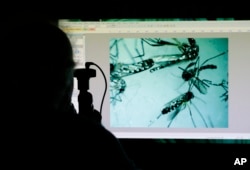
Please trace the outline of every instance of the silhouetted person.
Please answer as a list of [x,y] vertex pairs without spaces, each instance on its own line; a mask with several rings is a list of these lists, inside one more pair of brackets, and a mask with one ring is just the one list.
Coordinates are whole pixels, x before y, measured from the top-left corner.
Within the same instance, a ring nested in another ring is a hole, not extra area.
[[79,119],[75,119],[76,114],[74,107],[71,103],[71,98],[73,86],[73,73],[75,65],[72,58],[72,48],[70,42],[65,33],[55,26],[43,21],[26,21],[13,21],[4,23],[5,27],[2,33],[1,58],[1,116],[2,126],[1,131],[2,147],[1,152],[4,162],[10,167],[14,166],[20,168],[31,168],[61,169],[59,168],[72,169],[79,166],[79,169],[94,169],[117,170],[122,169],[126,170],[135,169],[134,165],[124,151],[117,138],[99,123],[93,122],[83,116]]

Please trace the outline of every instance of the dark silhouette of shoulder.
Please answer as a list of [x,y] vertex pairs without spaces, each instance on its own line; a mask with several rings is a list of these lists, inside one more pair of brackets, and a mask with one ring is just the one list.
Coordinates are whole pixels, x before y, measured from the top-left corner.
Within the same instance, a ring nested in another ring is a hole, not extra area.
[[118,139],[100,123],[89,121],[89,118],[73,119],[76,113],[72,105],[71,100],[73,81],[74,62],[72,58],[72,48],[69,40],[64,32],[54,25],[45,21],[12,20],[5,23],[6,28],[3,29],[1,52],[1,77],[2,81],[1,86],[2,95],[1,106],[1,120],[5,122],[2,126],[2,140],[4,162],[10,166],[14,164],[20,167],[31,168],[35,169],[44,167],[49,168],[65,168],[76,169],[73,167],[79,167],[82,169],[100,169],[131,170],[136,169],[133,163],[127,156]]

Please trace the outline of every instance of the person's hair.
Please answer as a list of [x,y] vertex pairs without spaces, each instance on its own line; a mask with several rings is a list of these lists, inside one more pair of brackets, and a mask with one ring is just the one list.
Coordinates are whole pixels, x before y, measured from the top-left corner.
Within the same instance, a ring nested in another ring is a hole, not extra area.
[[8,109],[20,107],[20,109],[38,109],[34,111],[50,109],[52,103],[62,99],[62,98],[67,96],[69,98],[71,94],[72,87],[68,87],[68,83],[72,83],[73,79],[72,72],[74,65],[72,47],[68,37],[63,31],[56,26],[44,21],[12,21],[7,24],[2,37],[3,39],[3,44],[1,50],[1,76],[3,84],[2,93],[4,93],[5,98],[3,99],[9,108]]

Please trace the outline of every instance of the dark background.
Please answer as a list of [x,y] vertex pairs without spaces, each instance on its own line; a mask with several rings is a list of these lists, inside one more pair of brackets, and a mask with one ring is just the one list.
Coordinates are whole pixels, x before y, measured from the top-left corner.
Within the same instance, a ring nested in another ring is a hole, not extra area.
[[[32,20],[49,20],[55,23],[60,19],[73,19],[87,21],[96,21],[114,19],[133,19],[148,20],[152,19],[163,20],[169,20],[177,18],[181,20],[217,20],[221,19],[240,20],[250,20],[250,9],[246,2],[236,1],[228,2],[224,4],[218,4],[218,2],[208,1],[201,1],[197,2],[193,1],[142,1],[127,1],[105,1],[97,2],[98,1],[87,2],[63,1],[59,4],[46,3],[48,4],[31,3],[25,4],[23,2],[19,4],[3,6],[5,11],[1,13],[2,20],[7,19],[14,21],[17,19]],[[178,168],[182,166],[187,169],[195,167],[206,168],[215,168],[222,167],[226,169],[232,168],[236,157],[247,157],[249,166],[250,156],[249,148],[250,140],[224,140],[188,139],[184,140],[180,139],[121,139],[121,142],[129,156],[137,165],[143,169],[167,169]]]
[[67,1],[68,0],[55,3],[49,2],[45,2],[41,3],[37,2],[31,2],[9,3],[7,2],[1,5],[2,7],[1,13],[2,19],[9,17],[15,18],[14,17],[26,19],[59,19],[78,19],[92,21],[96,21],[114,18],[118,19],[131,18],[136,18],[143,19],[150,18],[167,19],[175,18],[190,19],[205,18],[209,20],[215,20],[219,18],[233,18],[237,20],[241,20],[250,19],[249,7],[247,1],[240,0],[223,3],[219,3],[219,1],[198,1],[198,2],[187,0],[185,1],[181,0],[147,1],[130,0],[122,1],[115,0],[103,1],[73,1],[75,0]]

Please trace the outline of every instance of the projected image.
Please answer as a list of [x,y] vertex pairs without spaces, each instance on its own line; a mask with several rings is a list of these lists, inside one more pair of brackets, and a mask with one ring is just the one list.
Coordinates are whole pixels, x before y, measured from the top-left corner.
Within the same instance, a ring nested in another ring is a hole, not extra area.
[[150,128],[159,127],[173,128],[177,127],[184,128],[228,128],[228,38],[112,38],[110,42],[110,121],[111,127],[146,127]]

